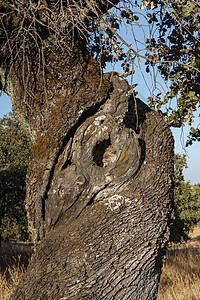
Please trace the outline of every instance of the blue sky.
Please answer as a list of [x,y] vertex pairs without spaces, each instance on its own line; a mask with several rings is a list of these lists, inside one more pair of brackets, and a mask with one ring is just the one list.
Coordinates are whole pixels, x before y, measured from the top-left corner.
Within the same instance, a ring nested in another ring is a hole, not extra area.
[[0,118],[1,118],[10,111],[12,110],[12,107],[11,102],[8,96],[4,93],[2,93],[2,95],[0,97]]

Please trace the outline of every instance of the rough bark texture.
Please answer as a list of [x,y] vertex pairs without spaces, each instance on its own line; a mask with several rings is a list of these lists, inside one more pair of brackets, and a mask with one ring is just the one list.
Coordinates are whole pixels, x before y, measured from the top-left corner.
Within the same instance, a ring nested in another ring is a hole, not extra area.
[[[79,35],[75,38],[70,35],[71,25],[67,25],[63,33],[64,43],[59,48],[60,40],[54,42],[56,31],[51,28],[44,30],[45,22],[40,5],[36,15],[34,6],[39,1],[27,1],[27,6],[23,15],[23,2],[17,11],[14,1],[0,1],[1,33],[0,46],[4,49],[0,53],[0,85],[9,95],[12,101],[14,112],[31,134],[34,145],[27,177],[27,190],[26,203],[29,225],[36,246],[35,253],[16,291],[11,299],[43,299],[156,299],[162,261],[169,235],[169,226],[173,199],[173,139],[170,131],[159,113],[152,111],[139,100],[134,99],[129,85],[120,75],[113,73],[102,76],[97,62],[88,54],[86,42]],[[85,27],[97,8],[100,12],[94,18],[108,10],[112,3],[103,0],[93,1],[94,6],[91,10],[90,1],[76,1],[75,16],[84,19],[87,10]],[[67,21],[72,1],[62,1],[65,5],[65,21]],[[24,32],[14,30],[22,23],[24,27]],[[44,6],[48,2],[51,9],[55,1],[43,1]],[[57,22],[63,15],[63,11],[59,11]],[[25,45],[23,36],[29,30]],[[13,43],[9,49],[8,37]],[[78,9],[84,2],[83,11]],[[40,62],[44,55],[45,63]],[[65,50],[64,46],[71,45]]]
[[[108,74],[99,87],[101,78],[97,76],[87,83],[88,78],[79,92],[79,98],[74,97],[69,107],[59,102],[55,105],[56,113],[56,120],[53,109],[49,116],[48,125],[41,135],[37,138],[33,152],[32,162],[28,173],[27,190],[27,206],[30,224],[36,240],[40,240],[28,269],[12,299],[156,299],[158,285],[161,269],[161,264],[169,234],[169,224],[172,202],[173,144],[171,132],[158,113],[152,111],[140,101],[134,101],[129,86],[126,81],[116,74]],[[92,81],[96,77],[96,85]]]

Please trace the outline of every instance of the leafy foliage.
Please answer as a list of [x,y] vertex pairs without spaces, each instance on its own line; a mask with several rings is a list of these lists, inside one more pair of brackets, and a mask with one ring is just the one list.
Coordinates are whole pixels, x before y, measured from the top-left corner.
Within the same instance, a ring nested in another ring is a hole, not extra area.
[[[166,119],[169,125],[175,127],[181,127],[186,121],[190,127],[194,120],[194,112],[199,108],[200,88],[200,34],[199,30],[200,16],[200,6],[198,0],[188,0],[178,1],[153,1],[154,5],[153,13],[148,13],[149,20],[155,28],[156,33],[152,39],[147,41],[150,51],[147,57],[154,58],[154,64],[156,64],[160,74],[168,84],[168,90],[163,100],[158,94],[155,100],[156,104],[156,108],[160,109],[163,105],[170,104],[165,113]],[[187,145],[191,144],[195,140],[199,140],[200,136],[199,129],[191,127],[190,136]],[[176,105],[171,104],[171,99],[176,99]],[[147,65],[152,65],[152,60],[147,61]],[[154,53],[152,57],[152,52]]]
[[16,238],[19,240],[26,240],[28,236],[27,227],[27,221],[24,202],[26,191],[25,181],[26,171],[29,161],[29,157],[31,146],[30,142],[11,113],[0,120],[0,198],[1,224],[0,232],[3,239]]
[[[194,141],[200,141],[200,129],[192,127],[195,117],[195,112],[199,110],[200,102],[200,33],[199,29],[200,17],[200,5],[198,0],[178,0],[174,1],[168,0],[145,0],[141,1],[120,1],[120,4],[106,13],[100,21],[100,26],[96,28],[100,35],[94,41],[98,41],[99,57],[103,67],[109,62],[114,66],[117,62],[121,62],[121,66],[126,76],[131,75],[133,81],[135,72],[138,68],[150,93],[148,99],[151,107],[157,110],[161,109],[167,123],[173,127],[182,127],[186,122],[190,127],[190,132],[185,146],[191,145]],[[120,29],[129,33],[127,34],[121,34]],[[97,49],[96,44],[94,42],[93,49]],[[151,87],[147,79],[151,80]]]
[[189,231],[193,228],[194,225],[200,223],[200,184],[192,186],[189,182],[184,182],[183,169],[187,167],[186,156],[178,154],[175,157],[175,189],[174,193],[175,209],[175,217],[171,231],[171,241],[176,242],[186,241],[189,237],[188,236]]

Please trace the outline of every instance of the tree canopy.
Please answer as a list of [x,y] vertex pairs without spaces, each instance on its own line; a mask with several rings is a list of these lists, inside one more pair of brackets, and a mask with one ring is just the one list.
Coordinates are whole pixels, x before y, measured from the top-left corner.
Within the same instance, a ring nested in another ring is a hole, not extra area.
[[[43,83],[45,89],[46,81],[45,73],[50,72],[46,59],[49,47],[56,57],[62,52],[66,52],[69,56],[73,51],[73,46],[79,41],[99,62],[102,68],[109,62],[115,63],[120,61],[125,74],[132,76],[133,82],[135,69],[139,68],[143,74],[144,80],[149,74],[152,81],[152,86],[149,95],[149,104],[155,109],[161,109],[166,120],[170,126],[179,127],[183,126],[186,121],[191,128],[187,146],[196,140],[200,140],[200,129],[192,126],[194,119],[194,113],[199,107],[200,90],[199,86],[200,76],[199,66],[200,62],[200,39],[199,35],[200,7],[198,0],[173,1],[169,0],[148,0],[138,1],[126,0],[122,1],[116,0],[95,0],[91,1],[73,0],[61,0],[57,1],[51,0],[35,0],[31,1],[19,0],[0,1],[0,47],[1,69],[5,64],[8,65],[7,74],[1,73],[1,80],[2,89],[9,89],[8,77],[13,68],[17,68],[16,62],[19,58],[18,65],[23,64],[24,74],[27,69],[34,70],[36,77],[41,68],[44,74]],[[22,81],[26,90],[29,80],[24,76]],[[128,31],[128,38],[121,32],[122,27]],[[136,30],[140,30],[139,38]],[[163,85],[159,84],[163,77]]]

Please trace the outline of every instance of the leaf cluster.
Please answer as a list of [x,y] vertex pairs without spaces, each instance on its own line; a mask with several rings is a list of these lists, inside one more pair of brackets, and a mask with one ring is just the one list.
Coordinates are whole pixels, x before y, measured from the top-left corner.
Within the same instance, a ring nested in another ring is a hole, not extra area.
[[[144,0],[130,3],[126,6],[120,4],[109,11],[103,17],[100,22],[100,27],[97,27],[99,34],[95,41],[99,41],[97,53],[103,67],[109,62],[113,64],[121,61],[121,66],[124,72],[132,75],[132,80],[136,68],[140,69],[144,82],[147,86],[151,94],[148,99],[151,107],[158,110],[162,109],[166,122],[173,127],[182,127],[186,122],[191,128],[186,146],[190,145],[195,141],[200,140],[200,133],[199,128],[192,127],[195,117],[195,112],[199,110],[200,102],[200,32],[199,28],[200,20],[200,5],[198,0],[171,1],[155,0]],[[152,92],[146,81],[143,65],[146,65],[146,73],[149,73],[152,80]],[[120,34],[121,28],[129,33],[129,43],[125,40],[124,35]],[[166,88],[157,86],[162,85],[157,82],[157,78],[162,78]],[[142,30],[140,36],[136,34],[138,30]],[[97,48],[94,45],[93,50]]]
[[[200,5],[198,0],[188,0],[178,1],[154,1],[154,8],[152,13],[148,13],[149,22],[153,24],[154,30],[153,37],[147,41],[147,48],[149,52],[147,55],[147,64],[148,68],[154,64],[157,68],[159,73],[164,79],[168,86],[168,90],[164,97],[160,98],[160,93],[153,98],[156,109],[161,109],[168,104],[170,105],[166,110],[165,115],[167,123],[171,126],[176,127],[182,127],[186,121],[190,127],[194,121],[194,112],[199,109],[200,89],[200,33],[199,29],[200,19]],[[200,139],[199,128],[191,129],[190,136],[187,145],[191,145],[193,141]],[[154,59],[154,62],[148,60],[149,58]],[[173,99],[174,105],[172,104]]]

